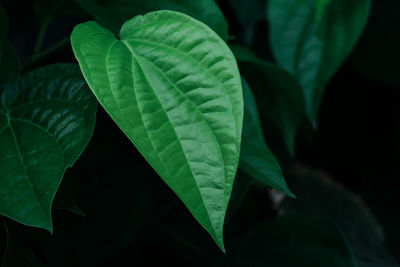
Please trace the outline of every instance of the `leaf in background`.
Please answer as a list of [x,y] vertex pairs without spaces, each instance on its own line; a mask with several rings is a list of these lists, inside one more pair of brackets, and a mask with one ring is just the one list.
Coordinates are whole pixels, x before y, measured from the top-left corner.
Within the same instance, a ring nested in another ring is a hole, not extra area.
[[237,45],[230,45],[238,61],[240,71],[248,83],[255,97],[261,115],[271,121],[278,130],[290,155],[294,155],[295,145],[295,140],[301,123],[304,117],[304,107],[301,89],[297,81],[287,72],[279,67],[265,61],[261,61],[251,51],[244,47]]
[[[142,168],[144,161],[137,152],[127,147],[129,140],[121,136],[120,130],[111,119],[102,117],[104,113],[100,112],[96,125],[96,130],[87,148],[73,168],[68,169],[62,183],[71,181],[78,186],[74,187],[74,194],[78,203],[85,213],[85,218],[71,215],[69,212],[54,210],[55,203],[62,187],[58,191],[53,204],[53,212],[54,234],[50,235],[46,232],[39,229],[23,227],[15,223],[10,222],[11,240],[14,245],[8,254],[8,266],[16,266],[12,263],[20,261],[23,255],[39,256],[46,266],[68,267],[73,266],[121,266],[114,262],[119,261],[119,257],[125,250],[130,257],[135,258],[132,248],[136,242],[143,244],[141,237],[147,242],[149,234],[147,228],[153,230],[151,218],[155,217],[155,209],[153,210],[153,199],[157,199],[162,192],[154,188],[154,182],[163,186],[162,182],[152,178],[155,174],[151,168]],[[107,259],[114,264],[106,264]]]
[[367,21],[370,7],[370,0],[270,0],[268,7],[268,16],[270,23],[270,41],[272,50],[277,61],[281,66],[297,77],[302,87],[305,100],[306,112],[311,123],[315,126],[320,103],[326,84],[349,54],[358,40]]
[[369,78],[397,86],[400,84],[400,49],[400,38],[398,32],[398,25],[400,25],[400,18],[399,14],[400,6],[400,1],[383,0],[373,1],[370,18],[364,32],[356,49],[350,59],[350,63]]
[[29,266],[40,267],[44,267],[45,265],[40,258],[34,251],[25,249],[28,244],[21,244],[16,241],[17,236],[22,234],[14,232],[13,229],[16,227],[13,224],[4,220],[2,223],[2,227],[4,223],[4,226],[7,237],[7,242],[6,246],[7,246],[2,259],[2,267],[20,267]]
[[101,1],[91,0],[76,0],[88,13],[92,14],[97,21],[103,26],[108,28],[115,33],[119,31],[124,22],[137,15],[141,15],[149,12],[163,9],[176,11],[184,13],[205,23],[217,33],[219,34],[222,39],[227,40],[228,36],[228,25],[223,14],[214,0],[198,0],[194,1],[178,0],[159,0],[155,1],[143,0],[138,0],[134,1],[130,0],[105,0]]
[[253,178],[264,184],[284,193],[292,197],[295,197],[288,187],[283,176],[281,169],[277,160],[265,142],[260,123],[256,104],[252,93],[245,80],[242,78],[242,83],[244,102],[244,112],[242,136],[242,142],[240,158],[240,168],[243,170]]
[[340,185],[336,183],[324,174],[301,169],[292,175],[288,175],[288,179],[293,187],[297,195],[297,199],[293,201],[289,199],[285,199],[281,205],[285,214],[303,214],[328,217],[338,225],[351,246],[359,267],[370,266],[397,266],[389,252],[385,248],[383,231],[376,219],[358,196],[350,192]]
[[283,216],[267,221],[257,226],[241,239],[237,243],[235,251],[236,256],[241,260],[247,260],[267,266],[286,267],[294,266],[299,267],[335,267],[339,266],[344,267],[356,267],[352,253],[341,233],[334,223],[327,219],[322,217],[294,216]]
[[34,10],[37,17],[43,20],[51,20],[56,17],[67,16],[83,16],[88,15],[80,6],[76,1],[66,0],[36,0],[34,6]]
[[8,18],[6,13],[0,5],[0,85],[7,82],[15,80],[17,78],[19,70],[19,60],[16,52],[10,41],[7,38],[9,27]]
[[239,209],[242,205],[251,189],[253,180],[247,173],[242,170],[241,171],[240,165],[234,182],[231,197],[229,204],[229,207],[226,216],[226,221],[229,222]]
[[3,108],[0,113],[0,213],[16,221],[26,225],[39,227],[52,231],[51,214],[51,204],[66,168],[71,167],[85,148],[91,137],[94,126],[97,104],[95,99],[87,87],[77,66],[70,64],[57,64],[38,69],[24,75],[15,83],[6,85],[0,95],[0,102]]
[[267,0],[245,0],[247,1],[239,0],[229,0],[229,2],[233,12],[238,20],[240,24],[240,30],[237,34],[244,40],[248,46],[255,37],[256,31],[256,24],[261,21],[265,20],[265,11]]
[[65,210],[79,216],[85,217],[85,213],[82,211],[78,205],[75,200],[73,186],[71,173],[67,172],[66,171],[63,178],[56,195],[54,199],[53,204],[52,206],[53,210]]
[[86,80],[99,101],[117,124],[149,163],[185,204],[197,220],[210,234],[223,251],[223,228],[225,212],[228,204],[239,159],[243,112],[243,98],[240,77],[235,60],[230,50],[219,36],[204,24],[181,13],[170,11],[156,11],[129,20],[122,26],[119,41],[111,32],[92,21],[76,26],[71,36],[72,46]]

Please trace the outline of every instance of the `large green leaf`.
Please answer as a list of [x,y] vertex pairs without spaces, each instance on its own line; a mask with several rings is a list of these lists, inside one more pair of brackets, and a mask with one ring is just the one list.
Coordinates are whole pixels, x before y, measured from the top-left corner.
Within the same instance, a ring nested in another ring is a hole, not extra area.
[[282,192],[290,196],[295,197],[288,187],[283,176],[281,169],[277,160],[265,142],[263,135],[255,101],[251,91],[245,80],[243,78],[242,82],[244,102],[244,116],[243,123],[242,142],[240,160],[240,168],[242,169],[252,177],[264,184]]
[[134,16],[144,14],[151,11],[161,10],[172,10],[181,12],[193,17],[205,23],[221,36],[225,41],[228,36],[228,25],[223,14],[217,5],[214,0],[198,0],[194,1],[178,0],[159,0],[155,1],[143,0],[106,0],[102,1],[90,0],[76,0],[82,7],[95,17],[96,20],[102,25],[109,28],[115,33],[117,33],[124,22]]
[[318,172],[305,169],[299,169],[294,173],[287,176],[296,191],[298,198],[294,201],[287,199],[283,201],[281,206],[285,214],[296,215],[303,214],[327,217],[338,225],[351,246],[359,267],[370,266],[398,266],[386,248],[385,243],[383,229],[375,217],[361,199],[360,197],[352,193],[325,174]]
[[[335,224],[328,219],[323,217],[295,216],[286,216],[282,217],[278,217],[272,220],[264,222],[253,229],[239,241],[236,250],[236,256],[242,260],[247,260],[253,263],[264,264],[261,266],[292,267],[317,267],[321,266],[332,267],[353,267],[357,266],[355,262],[351,251],[346,241]],[[237,264],[237,266],[247,266],[241,265]]]
[[370,0],[269,0],[268,15],[270,23],[270,42],[275,58],[279,64],[298,78],[302,87],[305,99],[306,109],[310,121],[315,125],[321,99],[326,84],[349,54],[360,36],[368,17],[370,6]]
[[285,145],[288,152],[292,155],[294,154],[296,137],[302,121],[305,116],[304,111],[304,105],[301,88],[295,78],[290,74],[278,66],[265,61],[259,60],[258,57],[245,47],[237,45],[230,45],[238,61],[241,73],[249,84],[255,96],[256,102],[260,110],[260,114],[269,120],[282,136],[282,140]]
[[35,70],[22,76],[17,82],[6,85],[0,93],[1,110],[0,115],[0,213],[23,224],[39,227],[52,231],[51,214],[51,204],[66,168],[72,166],[87,144],[92,134],[95,122],[96,102],[86,85],[77,66],[70,64],[58,64]]
[[119,41],[110,31],[94,22],[89,22],[76,26],[71,36],[72,46],[86,80],[101,104],[149,163],[182,200],[197,220],[210,234],[223,251],[223,228],[225,212],[228,204],[239,159],[243,114],[243,99],[240,76],[233,55],[222,39],[204,24],[186,15],[172,11],[156,11],[129,20],[122,26]]

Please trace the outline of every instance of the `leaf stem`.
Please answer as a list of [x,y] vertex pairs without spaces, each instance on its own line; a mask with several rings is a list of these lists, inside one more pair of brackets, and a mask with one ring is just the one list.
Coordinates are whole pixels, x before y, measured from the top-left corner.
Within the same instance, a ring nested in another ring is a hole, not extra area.
[[5,250],[3,256],[2,263],[1,261],[1,266],[4,267],[6,266],[6,259],[8,252],[9,248],[9,244],[10,240],[9,242],[10,237],[9,230],[5,220],[3,218],[2,223],[4,225],[4,229],[6,234],[6,245]]
[[37,61],[41,59],[55,51],[61,47],[65,45],[69,42],[69,37],[66,38],[62,40],[50,47],[44,50],[36,55],[34,55],[22,66],[22,70],[24,70],[31,65]]
[[51,18],[44,18],[46,19],[42,20],[39,31],[35,46],[33,52],[33,57],[37,56],[40,52],[41,51],[44,39],[47,29],[48,26],[51,20],[49,19]]

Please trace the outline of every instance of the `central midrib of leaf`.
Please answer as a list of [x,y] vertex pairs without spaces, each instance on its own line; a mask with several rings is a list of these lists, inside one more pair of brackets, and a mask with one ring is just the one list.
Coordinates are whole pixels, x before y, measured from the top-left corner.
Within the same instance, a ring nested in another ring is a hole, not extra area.
[[[183,57],[189,59],[184,62],[190,62],[194,64],[202,70],[200,71],[207,73],[207,76],[214,80],[216,84],[220,84],[220,88],[226,93],[230,100],[230,111],[234,110],[233,109],[232,104],[233,100],[231,95],[227,91],[221,80],[213,73],[209,71],[206,67],[201,64],[202,60],[199,60],[193,57],[189,54],[197,45],[193,46],[189,51],[185,51],[185,53],[173,47],[158,43],[131,37],[127,40],[156,47],[160,49],[164,49],[168,50],[172,53],[180,54],[178,56]],[[124,40],[122,40],[131,52],[136,55],[150,63],[154,68],[158,69],[161,74],[177,89],[179,93],[183,94],[188,101],[198,110],[197,106],[180,90],[176,86],[163,71],[152,62],[134,52],[134,49]],[[226,158],[224,157],[220,147],[218,141],[222,141],[215,134],[210,127],[209,127],[217,142],[216,142],[219,149],[221,153],[222,158],[226,167]],[[233,122],[237,131],[241,131],[238,128],[237,122],[233,117]],[[210,68],[220,60],[217,58],[214,64],[207,67]],[[224,181],[226,179],[226,170],[224,167],[225,173]],[[209,123],[205,117],[206,124],[209,126]],[[226,193],[224,186],[224,194]],[[226,200],[226,204],[230,200]]]
[[42,202],[38,197],[38,193],[35,188],[26,169],[26,164],[22,155],[18,140],[16,136],[11,122],[12,120],[26,123],[30,123],[36,127],[40,128],[40,129],[45,131],[50,134],[57,143],[58,145],[58,143],[54,136],[48,132],[40,126],[25,120],[21,119],[15,119],[11,118],[8,112],[3,116],[6,116],[6,123],[7,123],[0,131],[0,135],[5,129],[9,128],[11,133],[20,163],[21,168],[22,167],[26,180],[28,181],[29,187],[31,190],[32,194],[39,205],[41,210],[44,217],[47,217],[47,214],[44,208],[45,205]]
[[[120,41],[128,48],[133,58],[141,69],[142,73],[145,77],[148,84],[151,89],[153,89],[153,86],[150,81],[142,67],[140,62],[141,60],[145,61],[150,64],[155,71],[160,74],[175,88],[177,92],[185,98],[190,104],[193,109],[197,114],[197,117],[201,119],[205,124],[208,128],[210,135],[213,136],[214,144],[218,147],[220,156],[224,162],[225,160],[220,146],[218,142],[218,139],[208,122],[202,115],[195,104],[180,90],[176,84],[171,81],[169,77],[165,74],[163,70],[157,66],[152,62],[144,57],[139,55],[135,53],[134,48],[125,41],[124,40]],[[205,205],[207,201],[201,192],[200,187],[197,180],[191,165],[188,159],[184,149],[180,141],[180,138],[178,134],[175,129],[175,127],[172,123],[168,113],[164,106],[162,102],[155,91],[153,91],[153,95],[157,100],[164,113],[168,118],[176,137],[191,173],[197,186],[196,188],[198,191],[199,195],[203,198],[203,202],[201,202],[205,211],[207,212],[210,225],[213,226],[213,224],[211,221],[211,217],[209,212]],[[224,175],[223,180],[226,181],[226,171],[224,167]],[[135,41],[142,41],[147,43],[151,43],[148,41],[146,41],[135,39]],[[225,186],[220,189],[223,190],[225,196]],[[162,45],[164,47],[169,49],[173,49],[172,48]],[[214,229],[216,235],[219,231]],[[189,55],[181,54],[187,57]],[[135,86],[132,87],[135,89]],[[133,74],[132,77],[133,80]]]

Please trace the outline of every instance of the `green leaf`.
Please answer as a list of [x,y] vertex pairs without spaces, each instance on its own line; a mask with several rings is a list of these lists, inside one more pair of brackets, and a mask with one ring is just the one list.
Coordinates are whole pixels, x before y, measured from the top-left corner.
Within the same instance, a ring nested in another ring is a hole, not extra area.
[[117,33],[124,22],[129,19],[137,15],[141,15],[149,12],[163,9],[164,10],[171,10],[181,12],[193,17],[205,23],[221,36],[222,39],[227,40],[228,36],[228,25],[223,14],[217,5],[214,0],[198,0],[194,1],[178,0],[159,0],[155,1],[143,0],[137,0],[133,1],[129,0],[105,0],[101,1],[91,0],[76,0],[88,13],[92,14],[97,21],[103,26],[107,27],[115,33]]
[[239,159],[243,114],[243,100],[240,76],[233,55],[222,39],[204,24],[186,15],[171,11],[156,11],[129,20],[121,28],[119,41],[109,30],[92,21],[76,26],[71,36],[72,47],[87,82],[101,104],[148,162],[181,199],[201,225],[209,232],[219,246],[223,250],[223,228],[225,212],[228,204]]
[[296,137],[300,126],[305,116],[304,111],[304,103],[300,85],[288,72],[277,66],[268,62],[260,60],[251,51],[244,47],[237,45],[230,45],[238,61],[241,73],[245,78],[255,96],[257,106],[260,107],[260,114],[272,122],[281,135],[286,148],[290,155],[294,155]]
[[371,0],[270,0],[268,7],[268,16],[270,23],[270,44],[275,57],[279,64],[298,78],[303,90],[308,118],[315,126],[321,100],[325,86],[352,50],[359,38],[369,15]]
[[264,222],[253,229],[239,241],[235,251],[241,260],[250,260],[254,263],[265,264],[265,266],[287,267],[291,266],[302,267],[321,267],[319,266],[334,267],[341,266],[356,267],[352,253],[341,233],[334,223],[323,217],[295,216],[280,217]]
[[81,75],[77,66],[70,64],[56,64],[38,69],[24,75],[15,83],[7,84],[0,93],[0,101],[3,108],[0,113],[0,189],[0,213],[20,223],[46,229],[52,232],[51,213],[51,205],[66,168],[72,166],[84,149],[91,137],[95,122],[96,102]]
[[294,202],[290,199],[286,199],[282,202],[281,206],[285,214],[294,215],[304,215],[323,216],[329,218],[339,226],[346,239],[352,248],[359,267],[368,266],[396,266],[395,262],[385,246],[383,229],[375,217],[361,199],[360,197],[349,191],[325,174],[318,172],[305,169],[299,169],[295,174],[288,175],[288,179],[296,192],[298,197]]
[[240,168],[242,169],[252,177],[262,183],[286,194],[292,197],[295,197],[288,187],[283,176],[281,169],[277,160],[265,142],[263,135],[256,105],[253,95],[245,80],[242,79],[243,94],[244,100],[244,113],[242,137],[242,142],[240,160]]
[[[84,154],[73,168],[67,170],[53,204],[54,235],[50,235],[44,231],[32,228],[23,229],[17,224],[9,223],[10,233],[10,248],[7,254],[7,266],[37,266],[35,262],[30,265],[28,263],[16,265],[19,261],[32,261],[37,257],[47,266],[67,267],[72,266],[109,266],[108,262],[112,262],[111,266],[119,266],[124,265],[123,257],[125,250],[134,259],[132,247],[139,242],[141,237],[148,241],[149,233],[145,229],[153,231],[154,216],[152,200],[159,196],[160,192],[152,187],[157,180],[150,179],[153,173],[152,169],[144,170],[140,168],[144,160],[138,160],[137,153],[126,148],[126,140],[120,136],[120,131],[112,121],[102,118],[103,114],[99,114],[99,118],[96,124],[96,130]],[[64,186],[69,184],[72,179],[80,186],[74,187],[74,194],[80,205],[85,212],[86,217],[74,216],[67,212],[55,210],[56,201],[59,196],[60,190],[65,190]],[[132,170],[137,170],[133,174]],[[24,234],[20,234],[22,229]]]
[[263,0],[249,0],[245,1],[237,0],[229,0],[231,6],[241,25],[245,28],[254,26],[255,23],[262,20],[265,20],[265,7],[267,1]]

